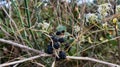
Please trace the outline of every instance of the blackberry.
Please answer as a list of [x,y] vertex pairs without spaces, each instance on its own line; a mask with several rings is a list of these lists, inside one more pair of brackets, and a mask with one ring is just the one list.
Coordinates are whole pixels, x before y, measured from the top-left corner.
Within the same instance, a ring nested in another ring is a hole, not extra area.
[[60,59],[65,59],[66,57],[66,53],[64,51],[60,51],[59,54]]
[[47,52],[48,54],[52,54],[53,52],[53,50],[52,45],[48,45],[47,48]]
[[61,33],[62,32],[58,31],[57,30],[56,35],[61,35]]
[[51,37],[54,42],[58,42],[58,37],[57,36],[53,36]]
[[59,42],[55,42],[53,46],[54,46],[55,49],[58,49],[60,47],[60,43]]
[[64,38],[60,38],[57,40],[61,43],[65,42],[65,39]]

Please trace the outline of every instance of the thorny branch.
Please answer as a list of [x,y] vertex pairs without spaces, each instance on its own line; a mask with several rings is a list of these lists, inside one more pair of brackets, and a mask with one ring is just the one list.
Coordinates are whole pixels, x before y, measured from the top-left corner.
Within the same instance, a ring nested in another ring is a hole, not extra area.
[[[1,39],[0,37],[0,42],[7,43],[8,44],[22,48],[33,51],[37,53],[42,53],[39,55],[28,58],[17,61],[6,63],[0,64],[0,67],[7,66],[20,63],[31,60],[36,59],[42,56],[44,57],[48,56],[52,56],[45,53],[35,49],[25,46],[21,44],[16,43],[9,40]],[[115,64],[103,61],[92,58],[86,57],[76,57],[72,56],[68,56],[65,58],[70,59],[81,60],[85,60],[92,61],[100,63],[105,64],[109,66],[116,67],[120,67],[120,65]]]

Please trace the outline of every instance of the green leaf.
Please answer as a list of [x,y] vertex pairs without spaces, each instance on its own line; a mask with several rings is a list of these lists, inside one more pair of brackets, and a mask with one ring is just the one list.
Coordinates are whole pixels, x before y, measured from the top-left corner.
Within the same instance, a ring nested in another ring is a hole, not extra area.
[[113,40],[109,42],[114,46],[115,46],[119,43],[115,40]]
[[70,43],[72,43],[74,40],[75,39],[70,37],[69,42]]
[[112,38],[113,37],[109,34],[106,34],[106,37],[108,40]]
[[118,22],[118,27],[120,30],[120,22]]
[[67,32],[66,31],[64,35],[66,36],[70,36],[71,34]]
[[[114,46],[118,44],[116,40],[112,40],[108,42]],[[106,37],[108,40],[113,39],[111,38],[115,38],[109,34],[107,34]]]
[[76,47],[74,46],[73,45],[68,53],[71,57],[72,56],[76,53]]
[[62,25],[60,25],[57,27],[57,31],[61,31],[65,30],[66,32],[66,27]]

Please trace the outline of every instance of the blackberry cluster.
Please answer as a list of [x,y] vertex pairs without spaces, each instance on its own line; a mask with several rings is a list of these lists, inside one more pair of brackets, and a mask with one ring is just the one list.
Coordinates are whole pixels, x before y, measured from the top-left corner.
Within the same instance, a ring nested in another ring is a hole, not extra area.
[[[58,50],[62,44],[63,43],[65,43],[65,39],[64,37],[59,37],[65,34],[63,33],[66,31],[58,31],[57,30],[56,35],[52,35],[51,38],[53,41],[53,46],[51,41],[50,43],[47,47],[47,53],[49,54],[53,54],[54,50],[54,49]],[[64,51],[60,50],[58,53],[59,58],[57,57],[56,56],[56,60],[65,59],[66,57],[66,53]],[[64,50],[67,50],[69,47],[68,43],[66,46],[66,44],[63,46],[65,46]]]

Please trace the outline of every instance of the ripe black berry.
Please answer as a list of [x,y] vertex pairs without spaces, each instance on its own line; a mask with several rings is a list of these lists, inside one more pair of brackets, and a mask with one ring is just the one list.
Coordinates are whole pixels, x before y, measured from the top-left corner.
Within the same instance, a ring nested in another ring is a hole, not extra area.
[[51,37],[54,42],[58,42],[58,37],[57,36],[53,36]]
[[64,38],[60,38],[57,40],[61,43],[65,42]]
[[60,59],[65,59],[66,57],[66,53],[62,51],[60,51],[59,54]]
[[62,32],[58,31],[57,30],[56,35],[61,35],[61,33]]
[[58,42],[54,42],[54,48],[57,49],[60,47],[60,43]]
[[48,45],[47,48],[47,52],[48,54],[52,54],[53,52],[53,50],[52,45]]

